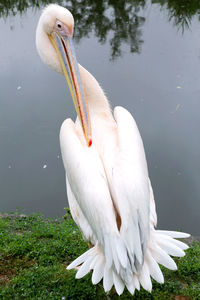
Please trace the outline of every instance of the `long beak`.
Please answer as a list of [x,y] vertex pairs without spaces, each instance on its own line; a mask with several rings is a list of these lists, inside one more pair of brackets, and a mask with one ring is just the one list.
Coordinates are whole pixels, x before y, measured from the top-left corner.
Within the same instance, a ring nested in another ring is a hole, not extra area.
[[64,75],[67,81],[69,88],[75,107],[78,116],[80,120],[83,131],[88,147],[92,146],[91,125],[88,107],[84,94],[80,76],[79,69],[72,40],[73,38],[63,37],[59,34],[53,31],[50,36],[51,41],[53,44],[58,55],[58,57],[62,67]]

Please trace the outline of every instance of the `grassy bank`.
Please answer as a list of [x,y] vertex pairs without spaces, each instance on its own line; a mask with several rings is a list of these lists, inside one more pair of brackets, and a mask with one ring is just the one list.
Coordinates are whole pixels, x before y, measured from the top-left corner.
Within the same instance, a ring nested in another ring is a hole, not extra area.
[[200,242],[193,242],[185,257],[181,259],[176,259],[178,266],[178,271],[174,272],[163,269],[165,278],[165,284],[161,285],[154,282],[152,295],[142,289],[132,297],[126,290],[121,297],[118,297],[114,289],[108,294],[105,294],[102,287],[102,283],[95,286],[91,284],[91,274],[80,280],[75,280],[75,271],[67,271],[66,267],[70,262],[87,249],[87,244],[82,240],[80,232],[69,215],[64,219],[45,219],[39,215],[19,216],[15,214],[1,215],[0,220],[0,299],[32,299],[92,299],[154,299],[161,300],[180,299],[177,295],[187,296],[191,297],[183,299],[200,299]]

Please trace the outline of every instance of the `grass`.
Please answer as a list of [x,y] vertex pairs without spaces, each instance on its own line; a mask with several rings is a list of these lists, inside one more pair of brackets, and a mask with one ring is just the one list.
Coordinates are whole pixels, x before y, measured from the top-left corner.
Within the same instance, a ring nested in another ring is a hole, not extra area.
[[[80,280],[75,280],[75,271],[67,271],[66,266],[74,259],[88,248],[87,244],[83,241],[80,233],[69,213],[62,219],[45,219],[43,216],[34,214],[26,216],[19,217],[16,212],[0,218],[0,299],[24,299],[28,300],[41,299],[65,300],[72,299],[142,299],[168,300],[173,299],[200,299],[200,242],[193,242],[189,250],[184,258],[176,259],[178,266],[178,271],[173,272],[163,268],[165,279],[165,284],[161,285],[154,282],[152,295],[141,288],[141,292],[136,292],[134,296],[130,295],[127,290],[119,298],[113,288],[109,294],[105,293],[102,286],[102,282],[94,287],[91,282],[91,273]],[[187,298],[179,298],[178,295],[184,296]]]

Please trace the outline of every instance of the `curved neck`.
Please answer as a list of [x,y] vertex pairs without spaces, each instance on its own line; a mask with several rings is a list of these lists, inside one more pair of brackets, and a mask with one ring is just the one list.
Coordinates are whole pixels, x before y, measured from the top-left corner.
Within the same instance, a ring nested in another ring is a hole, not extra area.
[[81,79],[83,86],[84,92],[88,105],[91,117],[92,117],[93,114],[100,116],[106,117],[112,117],[112,113],[111,108],[109,104],[109,102],[104,93],[102,89],[96,79],[84,68],[79,64],[79,68]]

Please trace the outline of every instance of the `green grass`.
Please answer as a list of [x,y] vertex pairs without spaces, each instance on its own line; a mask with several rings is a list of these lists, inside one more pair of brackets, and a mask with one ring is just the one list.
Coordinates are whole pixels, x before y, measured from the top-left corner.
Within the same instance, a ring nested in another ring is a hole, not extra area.
[[83,241],[80,233],[69,214],[64,219],[46,219],[40,215],[29,215],[25,217],[19,217],[14,213],[3,218],[0,218],[0,299],[10,300],[11,299],[48,299],[108,299],[147,299],[166,300],[175,299],[176,295],[188,296],[192,299],[200,300],[200,242],[194,242],[184,258],[176,259],[178,266],[178,271],[174,272],[163,268],[165,279],[165,284],[161,285],[154,282],[152,295],[142,289],[132,297],[127,290],[119,298],[113,288],[109,294],[105,293],[102,286],[102,282],[94,287],[91,282],[91,273],[80,280],[75,280],[75,271],[67,271],[66,266],[74,259],[81,254],[88,248],[87,244]]

